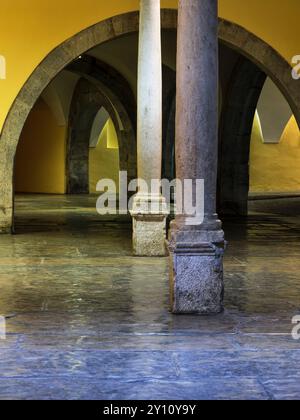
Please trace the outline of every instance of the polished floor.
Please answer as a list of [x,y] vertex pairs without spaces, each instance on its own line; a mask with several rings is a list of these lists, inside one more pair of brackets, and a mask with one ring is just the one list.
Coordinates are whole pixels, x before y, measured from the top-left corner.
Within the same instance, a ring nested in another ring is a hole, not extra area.
[[129,219],[100,218],[95,214],[95,197],[19,196],[16,201],[16,235],[0,237],[0,315],[6,316],[7,340],[0,340],[0,399],[268,399],[300,399],[300,342],[291,338],[292,318],[300,312],[300,198],[250,201],[251,214],[247,220],[232,219],[224,223],[229,244],[225,259],[226,309],[224,313],[215,317],[173,316],[168,312],[168,260],[163,258],[134,258],[131,254],[131,228]]

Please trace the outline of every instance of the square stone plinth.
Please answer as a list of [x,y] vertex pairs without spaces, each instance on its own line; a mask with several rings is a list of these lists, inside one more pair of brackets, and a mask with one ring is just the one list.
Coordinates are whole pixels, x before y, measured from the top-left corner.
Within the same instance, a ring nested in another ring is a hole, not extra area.
[[174,314],[217,314],[223,311],[224,286],[223,281],[223,253],[222,248],[217,247],[212,244],[204,244],[185,246],[181,244],[170,250],[170,265],[171,309]]
[[166,238],[166,215],[156,215],[150,214],[148,215],[133,215],[133,251],[135,255],[140,256],[166,256],[166,244],[165,246]]

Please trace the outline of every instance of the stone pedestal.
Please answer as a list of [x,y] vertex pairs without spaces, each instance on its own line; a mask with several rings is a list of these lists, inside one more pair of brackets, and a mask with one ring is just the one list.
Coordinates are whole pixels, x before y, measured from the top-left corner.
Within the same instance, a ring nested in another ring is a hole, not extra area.
[[158,195],[153,196],[137,194],[134,199],[133,208],[131,212],[133,220],[133,251],[136,256],[166,256],[166,218],[168,214],[167,206],[164,198]]
[[205,230],[201,231],[185,231],[181,229],[178,230],[173,224],[169,240],[170,263],[171,309],[174,314],[214,314],[222,312],[223,308],[223,297],[224,293],[223,272],[224,234],[222,230],[210,231]]

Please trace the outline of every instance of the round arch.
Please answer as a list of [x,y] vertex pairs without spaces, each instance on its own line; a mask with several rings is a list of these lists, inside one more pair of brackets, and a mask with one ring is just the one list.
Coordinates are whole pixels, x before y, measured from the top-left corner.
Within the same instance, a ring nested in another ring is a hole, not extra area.
[[221,19],[219,21],[219,40],[231,48],[236,50],[242,55],[258,66],[276,85],[280,90],[287,100],[292,110],[300,129],[300,96],[299,81],[292,78],[292,67],[278,52],[264,41],[258,37],[237,24]]
[[259,98],[263,88],[266,78],[266,74],[256,65],[245,57],[240,56],[230,78],[225,100],[222,107],[221,116],[219,126],[218,197],[218,212],[222,215],[235,215],[246,216],[248,213],[248,202],[250,173],[249,169],[250,153],[250,146],[253,122]]
[[[74,91],[70,109],[67,144],[66,168],[67,194],[89,194],[89,161],[90,139],[93,125],[100,109],[104,108],[108,115],[113,121],[117,134],[119,146],[121,142],[121,132],[116,112],[110,101],[105,97],[99,89],[88,80],[83,78],[78,81]],[[121,155],[122,164],[126,166],[125,155]]]
[[[110,18],[84,30],[67,40],[52,51],[35,70],[24,85],[14,102],[9,112],[3,127],[0,140],[0,153],[2,157],[0,165],[0,232],[10,232],[13,219],[13,181],[14,159],[21,132],[28,116],[36,101],[43,91],[58,73],[78,57],[97,45],[129,33],[137,32],[139,28],[139,16],[138,11]],[[254,62],[271,78],[280,89],[288,101],[300,127],[300,90],[291,76],[291,66],[271,47],[263,41],[243,28],[233,23],[221,19],[219,23],[219,39],[231,47],[237,50]],[[162,28],[175,30],[177,26],[177,10],[163,9],[162,14]]]
[[70,111],[68,132],[67,159],[67,193],[89,193],[88,172],[89,139],[94,120],[100,108],[104,107],[111,117],[115,127],[118,139],[120,156],[120,171],[127,171],[129,181],[137,177],[136,168],[137,154],[135,125],[135,113],[136,103],[130,87],[125,79],[116,71],[108,65],[88,56],[83,56],[67,67],[67,70],[73,72],[81,77],[74,91]]

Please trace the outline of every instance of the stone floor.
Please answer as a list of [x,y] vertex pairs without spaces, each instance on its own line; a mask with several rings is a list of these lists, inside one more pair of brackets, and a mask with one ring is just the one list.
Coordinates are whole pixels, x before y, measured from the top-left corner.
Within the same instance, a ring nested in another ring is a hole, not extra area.
[[281,200],[258,200],[250,202],[251,216],[246,220],[233,219],[226,222],[225,227],[229,244],[225,262],[226,284],[226,311],[216,317],[172,316],[168,311],[168,259],[133,258],[131,254],[131,229],[126,218],[120,220],[102,219],[95,214],[95,197],[64,197],[20,196],[16,202],[16,235],[0,237],[0,314],[7,317],[7,340],[0,340],[0,399],[289,399],[300,399],[300,342],[291,339],[292,317],[300,312],[300,200],[296,198]]

